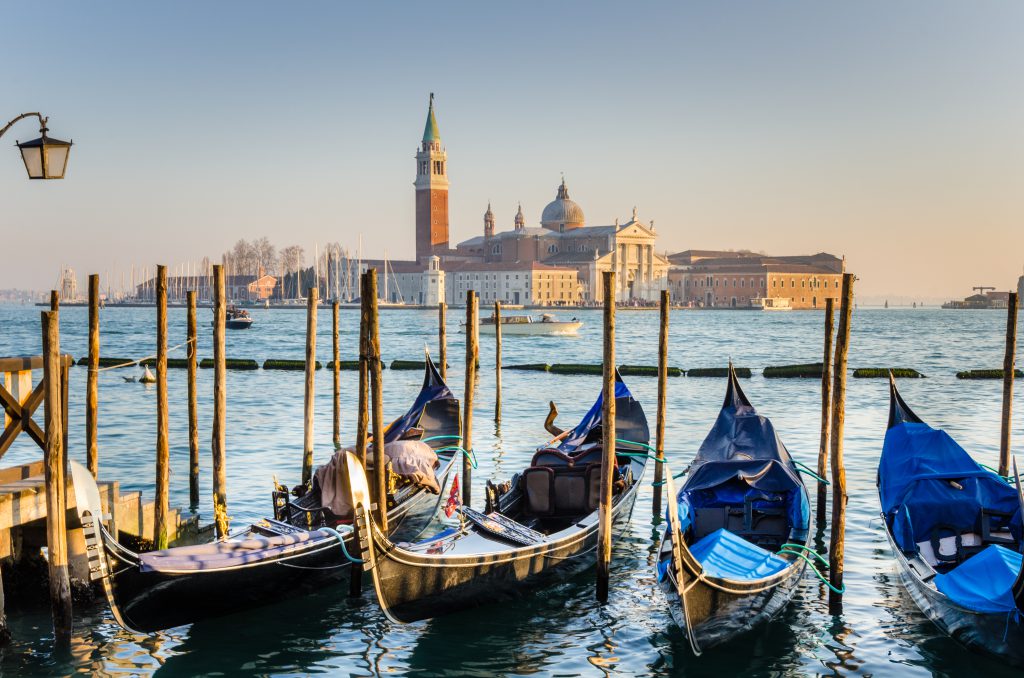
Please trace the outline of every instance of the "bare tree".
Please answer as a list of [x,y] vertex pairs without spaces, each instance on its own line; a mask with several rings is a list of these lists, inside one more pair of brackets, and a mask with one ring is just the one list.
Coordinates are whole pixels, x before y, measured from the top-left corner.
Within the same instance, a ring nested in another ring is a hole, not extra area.
[[275,246],[265,236],[252,243],[257,269],[263,269],[264,273],[272,275],[277,271],[277,254]]

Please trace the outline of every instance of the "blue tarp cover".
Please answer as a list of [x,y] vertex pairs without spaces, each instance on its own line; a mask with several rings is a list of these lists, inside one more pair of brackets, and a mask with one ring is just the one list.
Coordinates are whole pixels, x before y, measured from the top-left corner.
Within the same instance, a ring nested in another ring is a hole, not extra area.
[[725,529],[720,529],[707,535],[690,547],[691,553],[702,565],[706,574],[713,577],[737,580],[757,580],[771,576],[787,568],[791,563],[787,560],[760,547]]
[[[907,553],[917,552],[916,543],[930,539],[933,531],[939,525],[951,526],[963,531],[977,531],[983,508],[1003,512],[1012,516],[1006,525],[992,525],[993,530],[1008,528],[1016,538],[1020,538],[1021,518],[1016,490],[994,473],[983,468],[945,432],[917,422],[895,424],[887,430],[879,466],[879,489],[882,506],[897,544]],[[955,488],[949,481],[955,481],[962,489]]]
[[406,431],[415,426],[419,421],[427,404],[436,400],[455,398],[452,393],[441,377],[429,356],[427,354],[424,379],[421,390],[413,404],[405,414],[390,424],[386,430],[384,436],[386,443],[398,440]]
[[[618,440],[633,441],[646,444],[650,438],[648,425],[643,411],[616,370],[614,390],[616,402],[616,436]],[[603,412],[603,390],[591,408],[584,416],[579,424],[563,439],[556,449],[570,454],[588,441],[592,442],[601,440],[594,432],[601,426]],[[618,443],[617,449],[627,449],[631,446]],[[637,448],[643,448],[640,444]]]
[[964,562],[948,573],[937,575],[934,579],[937,589],[963,608],[983,613],[1007,613],[1017,610],[1011,590],[1022,565],[1023,555],[998,545],[990,545],[981,552]]

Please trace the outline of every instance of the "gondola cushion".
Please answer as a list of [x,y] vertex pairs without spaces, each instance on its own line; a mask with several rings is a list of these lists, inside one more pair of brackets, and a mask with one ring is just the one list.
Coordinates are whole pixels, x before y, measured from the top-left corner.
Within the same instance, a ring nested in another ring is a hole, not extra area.
[[283,535],[265,538],[247,538],[242,540],[217,542],[192,546],[179,547],[139,554],[141,572],[161,572],[204,571],[250,565],[288,555],[290,551],[298,551],[308,547],[311,542],[335,540],[334,536],[325,532],[314,531],[293,535]]
[[983,613],[1009,613],[1017,610],[1012,591],[1012,587],[1021,568],[1024,555],[998,545],[990,545],[981,552],[947,573],[937,575],[934,580],[936,587],[958,605],[967,609]]
[[522,477],[523,488],[526,498],[526,514],[536,516],[551,516],[554,512],[554,489],[555,471],[549,467],[530,467],[523,472]]
[[786,569],[791,563],[786,559],[760,547],[725,529],[719,529],[690,546],[691,553],[702,564],[705,574],[718,578],[746,581],[752,581],[770,577]]

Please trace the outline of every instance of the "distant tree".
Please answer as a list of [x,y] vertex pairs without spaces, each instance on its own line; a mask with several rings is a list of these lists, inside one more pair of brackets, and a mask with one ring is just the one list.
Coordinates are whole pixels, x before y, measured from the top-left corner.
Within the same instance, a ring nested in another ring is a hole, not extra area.
[[275,247],[265,236],[252,243],[257,269],[262,268],[266,274],[272,275],[276,273],[277,269],[277,252]]

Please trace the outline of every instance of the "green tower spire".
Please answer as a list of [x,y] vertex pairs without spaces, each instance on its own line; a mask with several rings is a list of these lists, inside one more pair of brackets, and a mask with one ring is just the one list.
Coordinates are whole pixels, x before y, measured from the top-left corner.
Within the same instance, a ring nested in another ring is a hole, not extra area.
[[432,142],[441,140],[438,127],[434,112],[433,105],[434,94],[430,92],[430,100],[428,114],[422,142]]

